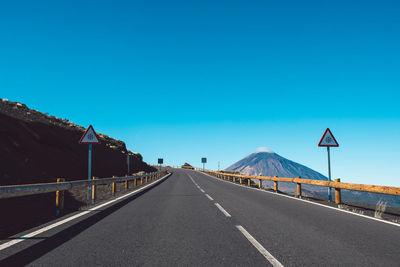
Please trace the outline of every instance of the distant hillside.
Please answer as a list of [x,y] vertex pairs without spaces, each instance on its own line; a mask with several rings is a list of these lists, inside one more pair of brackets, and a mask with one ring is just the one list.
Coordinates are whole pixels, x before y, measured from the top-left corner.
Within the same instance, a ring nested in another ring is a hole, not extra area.
[[321,174],[305,166],[292,161],[285,158],[271,151],[269,152],[255,152],[240,160],[226,169],[230,171],[238,171],[243,174],[248,175],[252,175],[273,176],[294,178],[300,176],[305,179],[328,180],[328,178]]
[[[240,160],[229,167],[225,170],[232,171],[237,171],[245,175],[268,176],[273,176],[294,178],[299,176],[304,179],[324,180],[328,180],[327,177],[305,166],[285,158],[264,147],[263,151],[253,153]],[[342,190],[342,201],[353,203],[362,203],[374,205],[380,200],[387,203],[390,207],[400,207],[400,197],[386,195],[363,192],[356,191]],[[327,188],[318,186],[308,185],[303,185],[302,189],[304,196],[326,199],[328,199]],[[288,194],[295,194],[296,190],[296,185],[292,183],[279,182],[279,190]],[[263,181],[263,185],[272,189],[273,182],[267,181]]]

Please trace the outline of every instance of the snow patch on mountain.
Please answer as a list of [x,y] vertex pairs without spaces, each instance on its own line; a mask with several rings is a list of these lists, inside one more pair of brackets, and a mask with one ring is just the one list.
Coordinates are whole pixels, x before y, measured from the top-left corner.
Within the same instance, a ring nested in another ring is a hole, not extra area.
[[259,147],[256,149],[256,153],[263,152],[270,153],[274,153],[273,151],[266,147]]

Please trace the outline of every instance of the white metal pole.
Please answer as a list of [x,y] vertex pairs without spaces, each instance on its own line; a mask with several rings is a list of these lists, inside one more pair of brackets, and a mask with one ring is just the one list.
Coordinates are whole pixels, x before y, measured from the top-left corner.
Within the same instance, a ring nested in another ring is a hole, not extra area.
[[[327,149],[328,159],[328,175],[329,181],[333,181],[331,179],[331,173],[330,158],[330,148],[328,145]],[[328,196],[330,203],[332,200],[331,189],[329,186],[328,192]]]
[[[89,148],[88,161],[88,180],[90,181],[92,178],[92,144],[89,144]],[[88,186],[88,200],[92,199],[91,198],[91,186]]]

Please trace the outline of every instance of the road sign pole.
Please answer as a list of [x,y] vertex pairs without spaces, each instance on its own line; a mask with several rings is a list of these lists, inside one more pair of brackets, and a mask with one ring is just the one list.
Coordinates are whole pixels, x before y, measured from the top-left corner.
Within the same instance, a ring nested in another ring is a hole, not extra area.
[[[92,175],[92,144],[89,144],[89,148],[88,163],[88,179],[90,182]],[[86,199],[90,200],[91,198],[91,186],[88,186],[88,198]]]
[[[331,178],[331,173],[330,158],[330,148],[328,145],[327,149],[328,161],[328,177],[330,182],[332,181]],[[331,189],[329,186],[328,190],[328,194],[329,202],[333,201],[332,200],[331,193]]]
[[130,172],[130,156],[131,155],[127,154],[127,169],[128,171],[127,173],[129,176]]

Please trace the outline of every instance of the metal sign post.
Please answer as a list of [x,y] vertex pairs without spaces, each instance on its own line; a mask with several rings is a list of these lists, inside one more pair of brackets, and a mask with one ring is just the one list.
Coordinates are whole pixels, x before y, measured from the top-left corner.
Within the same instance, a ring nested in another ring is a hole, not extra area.
[[[328,177],[329,181],[332,181],[331,177],[331,173],[330,154],[330,147],[339,147],[339,145],[338,143],[331,132],[329,128],[327,128],[320,141],[318,145],[318,146],[323,147],[327,147],[328,163]],[[328,190],[328,198],[331,203],[332,200],[332,188],[329,187]]]
[[158,158],[158,162],[160,170],[161,172],[161,167],[163,163],[163,158]]
[[[92,144],[89,144],[88,162],[88,179],[90,182],[92,175]],[[91,198],[91,186],[88,186],[88,194],[87,199],[90,200]]]
[[[332,181],[331,177],[331,173],[330,158],[330,148],[328,145],[327,149],[328,161],[328,177],[329,181]],[[331,203],[332,200],[332,189],[330,186],[328,189],[328,198]]]
[[[92,178],[92,144],[100,144],[100,140],[97,135],[92,126],[91,124],[84,133],[79,141],[79,144],[89,144],[88,163],[88,180],[90,181]],[[90,200],[92,194],[91,190],[91,186],[88,186],[88,195],[87,199]]]
[[205,169],[205,163],[207,163],[207,158],[203,157],[201,160],[201,161],[203,164],[203,172]]

